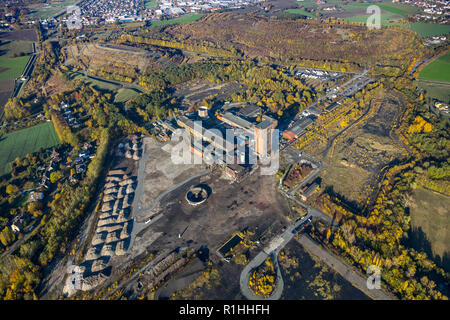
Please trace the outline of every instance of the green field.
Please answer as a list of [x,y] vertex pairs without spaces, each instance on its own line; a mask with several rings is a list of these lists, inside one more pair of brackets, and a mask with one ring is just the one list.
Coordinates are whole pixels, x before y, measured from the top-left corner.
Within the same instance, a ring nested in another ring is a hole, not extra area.
[[376,5],[380,7],[380,9],[393,13],[401,15],[405,15],[414,13],[419,10],[415,7],[410,5],[398,3],[392,3],[392,1],[386,0],[381,2],[373,3],[356,3],[358,2],[350,3],[346,2],[346,4],[341,0],[327,0],[326,4],[322,4],[318,5],[316,1],[307,0],[305,1],[297,1],[298,7],[311,8],[317,8],[334,5],[341,7],[347,12],[362,10],[365,10],[368,6],[372,5]]
[[395,14],[403,15],[407,15],[415,13],[419,11],[415,6],[411,6],[406,4],[396,3],[392,3],[388,2],[386,3],[379,3],[381,4],[376,3],[381,9]]
[[419,78],[427,80],[437,81],[450,82],[450,52],[449,52],[430,63],[421,70],[419,74]]
[[424,37],[436,36],[441,35],[445,35],[450,33],[450,25],[443,25],[427,23],[415,23],[411,24],[411,29],[419,34]]
[[3,80],[14,79],[20,77],[29,59],[29,56],[21,56],[23,57],[9,58],[0,57],[0,81]]
[[0,138],[0,176],[10,172],[9,163],[18,157],[23,157],[28,153],[32,153],[37,151],[41,148],[48,148],[59,144],[59,140],[57,136],[52,123],[51,122],[47,122],[32,127],[12,132]]
[[21,54],[24,55],[31,54],[32,52],[32,42],[30,41],[15,40],[13,41],[7,41],[1,44],[0,47],[0,57],[5,58],[11,58],[20,56]]
[[448,228],[450,224],[450,216],[448,210],[450,207],[450,197],[433,192],[422,188],[419,188],[414,191],[411,203],[410,202],[411,222],[413,228],[421,228],[431,245],[433,253],[442,256],[444,253],[449,251],[450,238],[449,235]]
[[149,1],[145,1],[145,8],[149,9],[154,8],[157,6],[158,1],[156,0],[153,0]]
[[313,18],[315,18],[317,17],[313,14],[304,10],[300,9],[289,9],[285,11],[288,13],[297,14]]
[[113,91],[119,89],[121,86],[117,84],[111,82],[94,79],[90,77],[86,77],[84,74],[77,72],[68,72],[71,79],[83,81],[85,83],[99,90],[104,90]]
[[42,4],[30,13],[29,16],[30,19],[48,19],[53,16],[60,14],[66,11],[67,10],[67,6],[73,5],[78,1],[70,0],[66,0],[66,1],[55,3],[50,3],[47,7],[43,4]]
[[[396,14],[388,13],[386,14],[382,13],[381,16],[380,22],[382,26],[399,25],[405,25],[401,23],[400,22],[401,19]],[[352,22],[361,22],[366,23],[370,15],[359,15],[355,16],[343,18],[345,21]]]
[[421,82],[419,78],[419,86],[426,91],[426,94],[430,97],[434,99],[436,99],[445,103],[450,103],[450,83],[446,85],[447,84],[435,83],[430,83],[422,81]]
[[186,14],[179,17],[173,19],[167,20],[163,20],[155,21],[150,24],[153,26],[158,26],[174,24],[181,23],[187,23],[195,21],[199,19],[204,15],[202,14]]
[[[368,6],[377,5],[382,10],[381,17],[381,24],[384,26],[396,25],[405,26],[400,21],[408,15],[419,11],[416,7],[405,4],[393,3],[387,0],[385,1],[374,3],[356,3],[358,2],[345,3],[341,0],[330,0],[323,4],[318,5],[315,1],[297,1],[298,6],[306,8],[314,8],[323,14],[329,14],[338,18],[341,18],[349,22],[361,22],[366,23],[367,19],[370,15],[365,13]],[[335,5],[339,8],[343,8],[345,13],[354,13],[354,16],[343,16],[341,12],[319,10],[323,7],[330,6]],[[299,10],[298,14],[301,14],[302,9],[290,9],[285,12],[295,13],[295,10]],[[314,17],[314,13],[308,13]]]
[[376,5],[382,10],[393,14],[405,16],[414,13],[418,11],[415,7],[403,4],[394,3],[390,3],[386,2],[387,3],[358,3],[343,5],[342,8],[347,12],[364,10],[368,7],[372,5]]
[[115,96],[114,102],[125,102],[131,99],[132,99],[141,93],[141,92],[135,89],[125,88],[120,88]]

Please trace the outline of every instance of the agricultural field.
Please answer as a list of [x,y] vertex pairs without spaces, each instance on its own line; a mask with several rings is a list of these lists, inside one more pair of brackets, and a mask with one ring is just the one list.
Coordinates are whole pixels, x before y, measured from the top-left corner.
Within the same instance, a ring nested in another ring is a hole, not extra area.
[[12,58],[27,55],[32,53],[33,52],[32,47],[32,42],[30,41],[15,40],[17,41],[9,40],[3,41],[2,42],[0,38],[0,56],[3,57],[8,58]]
[[[381,21],[380,21],[383,26],[394,25],[403,25],[399,22],[403,19],[409,14],[413,13],[415,8],[408,6],[399,6],[396,4],[391,3],[387,3],[383,4],[378,3],[376,4],[381,10]],[[342,5],[343,12],[335,13],[330,14],[350,22],[361,22],[366,23],[366,22],[370,15],[366,11],[368,7],[373,4],[367,3],[355,3],[353,4]]]
[[315,18],[317,17],[313,14],[307,11],[300,9],[289,9],[285,11],[288,13],[297,14],[313,18]]
[[428,37],[442,35],[448,35],[450,32],[450,25],[433,24],[429,23],[424,23],[418,22],[420,23],[415,23],[411,24],[411,29],[419,34],[423,37]]
[[[406,24],[399,22],[402,18],[399,16],[395,14],[389,13],[383,13],[383,11],[382,10],[380,22],[382,26],[400,25],[404,25]],[[367,23],[367,19],[371,16],[368,14],[361,14],[363,15],[358,15],[342,18],[346,21],[354,23]]]
[[32,53],[32,42],[29,40],[22,40],[21,38],[27,39],[28,33],[23,33],[12,32],[8,33],[0,34],[0,80],[14,79],[20,76],[29,58],[28,55]]
[[419,76],[420,79],[435,81],[450,82],[450,52],[447,52],[446,54],[436,59],[427,65],[420,71]]
[[450,241],[448,227],[450,224],[450,216],[447,209],[450,208],[450,197],[422,188],[416,188],[407,203],[410,209],[412,228],[410,239],[413,245],[421,249],[426,249],[427,253],[440,256],[442,258],[446,253],[449,254],[449,245]]
[[33,4],[29,6],[30,11],[29,18],[32,19],[42,19],[40,20],[48,19],[56,15],[58,15],[66,11],[67,6],[73,5],[79,1],[72,0],[64,0],[61,2],[50,3],[46,4],[42,3]]
[[[409,15],[418,11],[416,7],[405,4],[393,3],[386,1],[374,3],[350,3],[339,0],[330,0],[325,4],[318,5],[315,1],[310,1],[298,2],[298,6],[306,8],[313,9],[320,12],[326,17],[334,17],[343,19],[349,22],[365,23],[370,15],[366,11],[369,6],[376,5],[381,9],[381,25],[386,26],[393,25],[408,26],[400,21],[404,19]],[[334,11],[326,11],[321,9],[335,4],[338,10]]]
[[15,86],[15,79],[21,76],[24,69],[29,59],[28,54],[32,53],[32,41],[36,41],[36,35],[35,30],[20,30],[0,33],[0,114],[2,114],[2,110],[4,105],[13,93]]
[[432,82],[424,81],[419,79],[419,85],[427,94],[429,96],[434,99],[436,99],[443,102],[450,103],[450,84]]
[[37,37],[36,33],[34,29],[19,29],[21,30],[17,30],[9,32],[1,32],[0,35],[0,39],[3,41],[7,40],[22,41],[37,41]]
[[0,81],[4,80],[8,80],[17,78],[21,76],[24,69],[29,59],[29,56],[25,56],[21,57],[11,58],[6,58],[0,57]]
[[15,87],[15,81],[10,79],[8,80],[4,80],[0,81],[0,118],[2,118],[3,111],[3,107],[6,103],[10,97]]
[[52,122],[47,122],[35,126],[13,132],[5,135],[0,138],[0,176],[10,172],[9,163],[18,157],[24,157],[26,154],[35,152],[42,148],[48,148],[59,144],[60,143],[53,126]]
[[202,14],[186,14],[179,17],[173,19],[167,20],[163,20],[155,21],[150,24],[153,26],[158,26],[176,24],[193,22],[199,19],[204,15]]
[[316,1],[307,0],[309,1],[302,1],[297,3],[299,7],[309,8],[313,8],[322,11],[321,8],[330,6],[335,5],[338,9],[341,8],[347,12],[365,10],[369,6],[374,4],[380,7],[382,10],[401,15],[405,15],[412,14],[418,11],[416,7],[405,4],[397,3],[392,3],[391,1],[387,0],[375,3],[359,3],[355,2],[351,3],[345,2],[341,0],[330,0],[323,4],[318,5]]
[[145,8],[149,9],[154,8],[157,6],[158,0],[152,0],[150,1],[145,1]]

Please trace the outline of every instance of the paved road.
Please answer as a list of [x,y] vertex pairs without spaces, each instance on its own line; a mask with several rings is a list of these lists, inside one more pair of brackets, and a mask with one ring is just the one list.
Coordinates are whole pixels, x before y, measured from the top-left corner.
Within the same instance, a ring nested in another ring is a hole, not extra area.
[[290,192],[291,196],[294,196],[297,192],[300,189],[304,186],[311,181],[316,178],[317,174],[318,175],[322,168],[322,167],[321,163],[313,172],[308,175],[306,179],[305,179]]
[[373,289],[371,290],[367,288],[367,279],[361,276],[348,265],[335,256],[318,245],[306,235],[300,235],[297,240],[301,245],[311,253],[319,258],[326,264],[333,269],[354,286],[365,294],[372,299],[377,300],[392,300],[396,298],[387,293],[382,289]]
[[[307,214],[288,227],[286,229],[282,234],[275,237],[270,241],[270,243],[247,264],[242,271],[240,277],[240,286],[241,292],[248,300],[276,300],[280,299],[284,288],[284,283],[277,258],[279,252],[294,236],[293,230],[313,215]],[[276,286],[270,297],[264,299],[252,293],[249,288],[248,285],[252,270],[263,263],[269,255],[271,257],[274,263],[274,267],[277,273]]]

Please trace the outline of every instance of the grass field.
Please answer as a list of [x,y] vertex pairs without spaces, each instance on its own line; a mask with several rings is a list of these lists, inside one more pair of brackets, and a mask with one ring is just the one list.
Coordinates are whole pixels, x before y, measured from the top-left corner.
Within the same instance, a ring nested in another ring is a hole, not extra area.
[[135,89],[124,88],[120,88],[122,89],[119,89],[116,95],[114,101],[117,102],[125,102],[131,99],[132,99],[141,93],[141,92]]
[[13,58],[15,54],[17,58],[21,54],[28,54],[32,53],[32,42],[30,41],[13,40],[15,41],[9,41],[5,42],[0,45],[0,57],[7,58]]
[[302,15],[313,18],[315,18],[317,17],[313,14],[304,10],[300,9],[289,9],[285,11],[288,13],[297,14]]
[[318,5],[316,1],[307,0],[305,1],[297,1],[297,3],[300,7],[311,8],[323,7],[327,6],[334,5],[341,7],[347,12],[352,11],[364,10],[366,8],[371,5],[376,5],[380,7],[380,9],[393,13],[403,15],[411,14],[417,12],[418,10],[416,7],[405,4],[397,3],[393,3],[389,0],[384,1],[375,3],[350,3],[344,4],[343,0],[328,0],[324,6],[324,4]]
[[116,90],[120,88],[120,85],[111,82],[103,81],[84,76],[86,75],[76,72],[69,72],[71,79],[79,80],[84,82],[89,85],[95,87],[96,89],[103,90],[107,90],[112,91]]
[[62,2],[54,3],[50,3],[49,5],[45,5],[41,3],[32,7],[35,9],[30,13],[29,18],[34,19],[47,19],[51,17],[62,13],[66,11],[67,7],[68,6],[73,5],[77,2],[73,0],[67,0]]
[[372,5],[376,5],[382,10],[389,12],[393,14],[405,16],[409,14],[411,14],[417,12],[417,8],[408,5],[395,3],[391,3],[385,2],[387,3],[358,3],[343,5],[342,7],[345,11],[349,12],[353,11],[366,10],[366,8]]
[[450,52],[447,52],[446,54],[438,58],[424,67],[419,74],[419,78],[428,80],[439,81],[450,82]]
[[158,1],[156,0],[153,0],[149,1],[145,1],[145,8],[149,9],[154,8],[157,6]]
[[411,29],[419,34],[424,37],[427,37],[441,35],[445,35],[450,33],[450,25],[443,25],[427,23],[415,23],[411,24]]
[[445,84],[435,83],[431,83],[422,81],[421,82],[419,78],[419,86],[426,91],[427,95],[431,97],[432,98],[436,99],[445,103],[450,103],[450,83],[446,85]]
[[[418,11],[416,7],[405,4],[395,3],[386,0],[386,1],[374,3],[345,3],[341,0],[328,0],[325,6],[324,4],[319,5],[314,1],[305,1],[297,2],[300,7],[309,8],[314,8],[325,14],[329,14],[345,20],[349,22],[362,22],[366,23],[369,14],[366,14],[366,9],[372,5],[377,5],[382,10],[381,19],[381,24],[385,26],[394,25],[405,25],[399,22],[399,21],[407,16],[407,15],[412,14]],[[343,12],[331,11],[326,11],[320,10],[322,7],[334,5],[344,10]],[[291,9],[286,11],[288,12],[293,11],[298,9]],[[354,15],[350,14],[354,13]]]
[[[400,22],[401,19],[396,14],[388,13],[382,13],[380,22],[382,26],[398,25],[402,25]],[[357,15],[355,16],[342,18],[345,20],[349,22],[362,22],[366,23],[370,15]]]
[[158,26],[174,24],[181,23],[187,23],[195,21],[199,19],[204,15],[202,14],[186,14],[179,17],[173,19],[167,20],[163,20],[155,21],[150,24],[153,26]]
[[29,59],[29,56],[21,56],[23,57],[11,58],[6,58],[0,57],[0,70],[4,70],[0,72],[0,80],[14,79],[21,76],[22,73]]
[[48,122],[10,133],[0,138],[0,176],[10,172],[9,163],[18,157],[22,157],[29,153],[35,152],[42,148],[48,148],[56,145],[60,143],[53,126],[52,122]]
[[450,238],[449,236],[448,227],[450,224],[450,216],[448,210],[450,207],[450,197],[433,192],[422,188],[419,188],[414,191],[411,203],[410,202],[411,216],[411,222],[413,227],[422,229],[431,244],[433,253],[442,256],[444,253],[449,251]]

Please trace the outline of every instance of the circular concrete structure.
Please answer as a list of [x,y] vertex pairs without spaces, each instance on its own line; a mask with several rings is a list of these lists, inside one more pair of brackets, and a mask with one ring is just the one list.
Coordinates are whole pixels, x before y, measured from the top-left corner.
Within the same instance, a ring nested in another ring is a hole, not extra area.
[[207,199],[209,195],[209,193],[207,187],[203,185],[197,185],[192,187],[191,187],[187,193],[186,194],[186,199],[189,204],[195,206],[204,203]]

